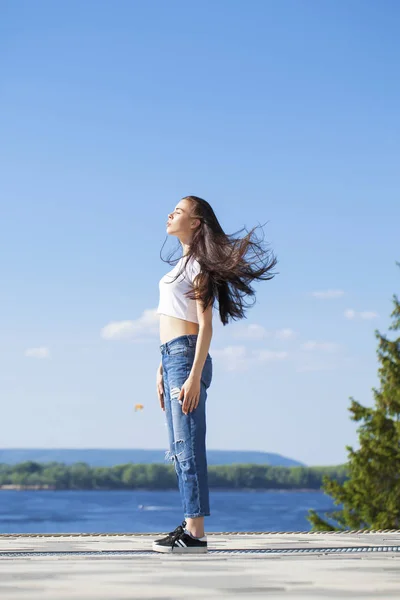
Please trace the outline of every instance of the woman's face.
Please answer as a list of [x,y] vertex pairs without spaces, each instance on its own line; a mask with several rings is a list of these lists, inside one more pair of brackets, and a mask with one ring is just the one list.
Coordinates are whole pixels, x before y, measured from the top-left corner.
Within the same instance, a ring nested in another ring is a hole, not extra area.
[[191,202],[187,200],[183,199],[176,205],[175,210],[168,215],[167,230],[167,234],[186,237],[192,233],[195,220],[190,216],[192,208]]

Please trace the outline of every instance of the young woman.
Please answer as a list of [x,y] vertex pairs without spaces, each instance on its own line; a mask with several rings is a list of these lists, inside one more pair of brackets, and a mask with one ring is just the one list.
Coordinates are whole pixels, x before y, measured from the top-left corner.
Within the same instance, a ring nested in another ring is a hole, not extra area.
[[[161,362],[157,371],[157,392],[161,407],[165,411],[169,437],[169,458],[174,462],[185,520],[166,537],[153,541],[153,550],[161,552],[202,553],[207,551],[207,541],[204,530],[204,517],[210,515],[206,452],[206,405],[207,391],[211,383],[213,367],[209,349],[212,337],[212,320],[214,300],[218,302],[219,317],[224,326],[231,319],[244,318],[244,295],[254,296],[255,292],[250,286],[251,280],[268,280],[274,276],[272,270],[276,263],[275,256],[251,238],[254,228],[242,239],[225,234],[209,202],[195,196],[189,196],[182,199],[168,216],[167,233],[178,238],[182,247],[182,254],[172,271],[163,276],[159,283],[160,298],[157,311],[160,317]],[[249,251],[255,251],[259,265],[247,256]]]

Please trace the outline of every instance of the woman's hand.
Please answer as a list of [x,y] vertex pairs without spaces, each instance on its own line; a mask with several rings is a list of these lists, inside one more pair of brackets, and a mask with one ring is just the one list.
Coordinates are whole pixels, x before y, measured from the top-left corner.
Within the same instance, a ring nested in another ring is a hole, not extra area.
[[[182,409],[183,413],[187,415],[190,412],[196,409],[198,405],[200,397],[200,390],[201,378],[189,376],[183,385],[180,392],[178,399],[182,405]],[[183,395],[185,397],[182,404],[182,399]]]
[[165,411],[164,396],[164,391],[163,372],[160,368],[160,366],[157,370],[156,382],[157,392],[158,397],[160,404],[162,410]]

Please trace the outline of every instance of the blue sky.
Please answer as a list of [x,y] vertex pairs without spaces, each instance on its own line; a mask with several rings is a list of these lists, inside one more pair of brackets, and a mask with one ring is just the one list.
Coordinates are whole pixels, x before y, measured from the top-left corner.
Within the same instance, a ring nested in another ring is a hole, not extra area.
[[[371,387],[378,384],[374,329],[388,330],[392,294],[399,290],[399,159],[400,154],[399,5],[394,1],[229,1],[190,3],[181,1],[55,2],[2,2],[0,25],[1,94],[0,263],[0,395],[2,403],[1,447],[108,447],[167,448],[167,432],[156,394],[155,373],[160,359],[157,327],[158,281],[170,267],[159,258],[162,245],[164,258],[177,244],[176,238],[166,237],[165,218],[183,196],[193,193],[209,200],[227,234],[260,224],[279,258],[279,274],[273,281],[256,283],[257,300],[243,321],[221,326],[216,312],[211,350],[215,372],[208,396],[208,448],[275,451],[311,464],[336,464],[346,459],[345,444],[356,444],[355,424],[348,418],[349,395],[368,405],[372,403]],[[142,413],[133,413],[136,402],[146,405]]]

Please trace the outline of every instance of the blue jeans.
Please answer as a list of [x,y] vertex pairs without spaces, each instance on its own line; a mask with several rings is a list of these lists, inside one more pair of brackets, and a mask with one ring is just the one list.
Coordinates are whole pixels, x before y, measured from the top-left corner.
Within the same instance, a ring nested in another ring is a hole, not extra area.
[[169,441],[169,450],[166,454],[166,458],[170,458],[174,463],[185,518],[192,518],[210,515],[209,496],[206,450],[206,405],[207,391],[212,381],[212,362],[211,355],[207,355],[201,376],[200,395],[198,406],[186,415],[182,412],[182,405],[178,400],[179,394],[183,384],[189,376],[194,359],[197,339],[197,334],[190,334],[177,337],[160,346],[162,357],[165,411],[168,429]]

